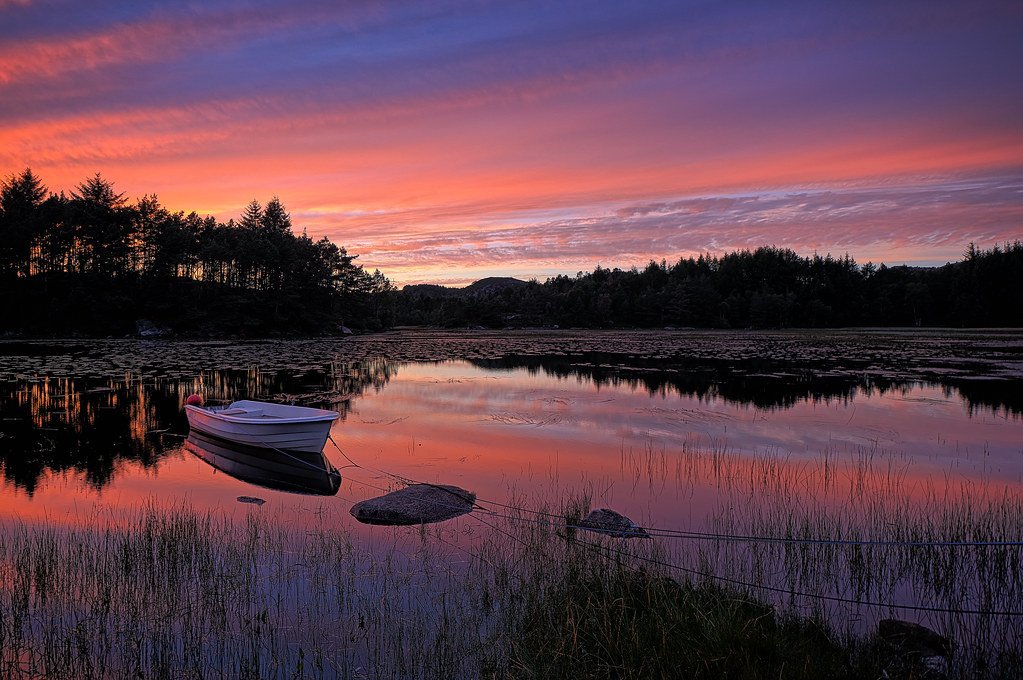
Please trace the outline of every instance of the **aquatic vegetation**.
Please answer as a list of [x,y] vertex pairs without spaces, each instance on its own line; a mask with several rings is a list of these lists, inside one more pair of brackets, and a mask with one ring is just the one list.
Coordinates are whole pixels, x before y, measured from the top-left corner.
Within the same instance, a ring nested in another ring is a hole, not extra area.
[[309,534],[291,529],[282,517],[269,520],[254,512],[239,520],[196,512],[187,507],[163,508],[147,507],[116,528],[87,525],[73,530],[7,526],[0,535],[0,562],[7,578],[0,599],[0,674],[4,677],[340,677],[431,677],[426,670],[435,665],[431,631],[436,630],[435,598],[444,592],[450,573],[430,556],[426,543],[415,559],[383,549],[370,556],[352,544],[344,530],[327,528]]
[[73,376],[120,378],[127,372],[137,372],[143,377],[193,377],[200,371],[236,370],[257,366],[262,372],[323,370],[333,362],[352,362],[384,358],[393,362],[463,359],[515,366],[555,358],[582,368],[600,367],[608,375],[619,369],[648,372],[726,368],[742,373],[789,372],[800,375],[866,377],[875,380],[927,380],[966,384],[979,378],[1001,380],[1022,378],[1019,360],[1023,347],[1018,331],[933,329],[736,331],[684,329],[672,331],[646,330],[611,331],[559,330],[449,331],[417,329],[354,336],[280,340],[145,340],[129,339],[51,340],[0,340],[0,379]]
[[[0,673],[7,677],[210,677],[602,677],[671,677],[678,668],[687,676],[800,677],[927,677],[935,663],[955,677],[1004,677],[1023,668],[1018,625],[1023,604],[1018,544],[972,549],[942,546],[941,541],[1019,542],[1020,499],[991,495],[967,505],[950,496],[928,495],[922,503],[859,525],[842,519],[846,507],[862,522],[888,502],[878,477],[900,481],[867,460],[855,473],[833,461],[796,479],[773,460],[746,466],[716,450],[692,449],[679,453],[674,468],[678,484],[707,473],[721,481],[722,499],[715,534],[674,534],[651,527],[652,540],[632,541],[576,530],[592,501],[583,490],[553,507],[514,495],[505,503],[481,500],[482,508],[466,518],[438,526],[379,530],[370,541],[356,539],[342,521],[344,507],[326,508],[313,529],[253,506],[237,517],[195,510],[189,506],[145,507],[132,514],[67,528],[11,525],[0,528]],[[901,650],[872,635],[876,622],[920,601],[928,604],[923,621],[957,644],[952,659],[938,663]],[[775,511],[757,516],[727,502],[745,493],[768,493],[780,499]],[[820,506],[799,505],[788,487],[811,480],[823,489]],[[666,460],[643,468],[660,474],[671,468]],[[650,460],[669,454],[647,450]]]
[[1023,669],[1023,495],[1015,485],[952,477],[914,477],[912,462],[873,447],[821,452],[816,458],[794,461],[782,455],[744,455],[725,446],[691,441],[677,451],[648,447],[642,451],[622,450],[622,464],[639,483],[662,484],[669,479],[675,493],[685,494],[710,484],[717,496],[706,530],[693,531],[649,531],[667,550],[657,561],[668,563],[681,573],[702,574],[770,602],[793,615],[819,617],[850,634],[870,633],[881,619],[895,617],[921,622],[958,642],[958,650],[949,663],[955,676],[1009,677]]

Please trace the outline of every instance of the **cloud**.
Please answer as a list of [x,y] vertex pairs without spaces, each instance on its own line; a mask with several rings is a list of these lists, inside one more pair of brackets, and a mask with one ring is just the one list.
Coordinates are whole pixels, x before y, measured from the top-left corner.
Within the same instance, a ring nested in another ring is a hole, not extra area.
[[[178,67],[200,64],[215,54],[249,53],[253,59],[264,58],[269,65],[277,55],[267,54],[265,50],[284,37],[296,47],[301,46],[304,34],[313,27],[329,25],[337,32],[360,30],[381,19],[381,9],[388,3],[347,4],[343,6],[320,0],[297,0],[289,2],[234,3],[230,2],[172,5],[147,12],[139,5],[140,14],[127,13],[124,7],[91,3],[70,8],[66,13],[55,14],[51,7],[40,21],[27,24],[26,36],[7,34],[0,49],[0,86],[27,80],[37,84],[41,80],[123,66],[138,68],[151,64]],[[138,85],[129,81],[122,84],[126,89]],[[217,75],[207,69],[206,78]],[[96,16],[105,17],[106,21],[95,21]]]
[[[705,252],[716,254],[767,245],[790,248],[802,254],[852,252],[860,261],[936,263],[959,258],[968,241],[988,245],[1019,239],[1023,210],[1018,198],[1023,192],[1023,170],[1012,176],[984,177],[905,178],[902,185],[829,187],[809,192],[798,190],[727,196],[701,196],[617,207],[609,206],[603,216],[531,222],[511,227],[480,227],[470,232],[455,230],[389,240],[384,248],[366,241],[363,260],[413,282],[417,271],[465,271],[464,283],[473,280],[477,271],[507,270],[525,272],[590,270],[598,263],[612,267],[642,266],[651,259],[668,261]],[[913,253],[926,253],[925,258],[914,258]]]

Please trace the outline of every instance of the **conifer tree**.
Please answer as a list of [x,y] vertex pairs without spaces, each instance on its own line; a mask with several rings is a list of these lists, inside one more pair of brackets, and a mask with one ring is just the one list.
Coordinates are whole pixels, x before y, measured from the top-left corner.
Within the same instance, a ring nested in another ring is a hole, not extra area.
[[128,268],[133,222],[130,209],[125,207],[125,195],[114,191],[113,183],[104,179],[100,173],[96,174],[77,186],[69,203],[69,218],[68,223],[72,258],[79,273],[93,272],[106,275],[123,274]]
[[112,210],[123,207],[125,202],[125,195],[116,193],[113,188],[113,183],[103,179],[101,173],[97,173],[76,186],[76,191],[72,193],[72,199],[84,202],[92,206]]
[[258,229],[261,224],[263,213],[262,207],[258,201],[254,199],[246,206],[239,223],[242,228],[247,229],[254,230]]
[[30,168],[26,168],[20,175],[13,175],[0,181],[0,271],[16,276],[25,276],[29,275],[32,243],[42,229],[40,221],[40,209],[48,190]]
[[260,223],[264,230],[273,234],[287,234],[291,232],[292,225],[290,217],[280,199],[275,195],[267,204],[263,211]]

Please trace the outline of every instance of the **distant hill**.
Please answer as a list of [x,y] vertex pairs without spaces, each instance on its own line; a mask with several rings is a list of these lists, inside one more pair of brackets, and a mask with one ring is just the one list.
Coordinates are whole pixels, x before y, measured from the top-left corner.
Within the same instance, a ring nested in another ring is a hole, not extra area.
[[402,294],[421,297],[444,298],[472,298],[489,297],[510,289],[518,289],[527,285],[524,281],[510,277],[489,277],[479,280],[463,288],[455,288],[432,284],[418,284],[403,286]]
[[519,289],[525,287],[527,283],[518,279],[510,277],[488,277],[477,281],[462,290],[464,295],[470,297],[483,297],[495,295],[509,289]]

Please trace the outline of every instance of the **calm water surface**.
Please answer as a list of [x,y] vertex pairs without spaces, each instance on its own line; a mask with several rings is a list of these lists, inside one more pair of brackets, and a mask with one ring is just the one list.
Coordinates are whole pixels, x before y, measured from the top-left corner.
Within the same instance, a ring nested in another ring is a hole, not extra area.
[[[1021,542],[1023,538],[1023,343],[1004,334],[952,338],[840,334],[828,341],[795,333],[764,336],[718,334],[440,337],[384,335],[363,345],[295,342],[153,344],[109,341],[105,345],[9,343],[0,360],[0,525],[41,525],[74,535],[63,545],[100,544],[149,506],[193,509],[233,521],[235,541],[256,523],[296,537],[257,569],[284,571],[261,582],[268,595],[287,594],[275,610],[283,621],[301,617],[307,628],[282,628],[280,646],[267,659],[314,643],[360,668],[380,650],[351,644],[379,640],[400,621],[414,632],[435,629],[452,583],[449,574],[472,574],[481,554],[517,529],[535,530],[542,540],[566,530],[558,513],[552,526],[514,507],[560,509],[567,498],[617,510],[646,527],[759,537],[796,537],[802,544],[660,534],[650,542],[600,538],[616,558],[633,549],[637,565],[652,557],[681,575],[706,574],[800,614],[823,614],[840,629],[866,633],[884,616],[910,618],[974,644],[964,663],[1009,650],[1023,658],[1023,616],[992,614],[1022,610]],[[320,470],[279,457],[269,465],[263,459],[190,438],[181,406],[194,391],[213,403],[249,398],[325,406],[340,411]],[[425,530],[360,525],[347,513],[352,504],[400,486],[395,477],[455,485],[474,491],[485,509]],[[323,555],[345,556],[328,576],[344,581],[345,609],[313,582],[302,552],[323,530],[345,537]],[[998,541],[1001,546],[972,549],[905,546],[921,540]],[[338,637],[372,612],[376,619],[350,639]],[[578,536],[569,544],[551,539],[563,549],[592,549]],[[465,359],[394,361],[409,354]],[[326,465],[341,470],[341,484],[327,476]],[[207,660],[215,668],[221,659],[215,650]],[[388,596],[396,609],[379,608]],[[60,592],[73,606],[75,592]]]
[[[834,475],[849,474],[866,464],[885,467],[899,476],[894,492],[910,499],[939,483],[995,486],[1013,491],[1023,486],[1023,420],[997,384],[981,395],[938,384],[802,381],[787,375],[752,376],[734,383],[631,371],[621,365],[609,373],[589,366],[537,361],[526,367],[500,361],[395,363],[380,360],[299,372],[217,371],[180,379],[126,375],[123,380],[37,379],[9,381],[0,388],[0,443],[3,483],[0,510],[5,519],[66,525],[150,503],[188,503],[197,508],[243,513],[254,508],[237,503],[237,496],[256,496],[300,522],[326,507],[348,506],[394,485],[382,471],[412,479],[460,485],[488,500],[559,498],[570,492],[588,494],[594,507],[612,507],[647,526],[701,529],[719,509],[719,483],[710,467],[725,459],[734,471],[767,459],[797,478],[823,462]],[[333,399],[341,415],[331,436],[358,469],[329,441],[324,454],[343,473],[337,495],[309,496],[260,487],[231,475],[191,452],[184,439],[188,427],[179,410],[186,395],[199,389],[213,399],[264,398]],[[804,493],[817,497],[828,492],[809,483]],[[374,532],[349,520],[359,532]]]

